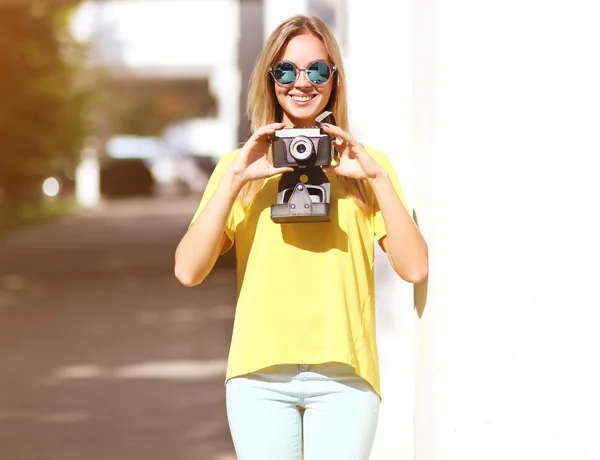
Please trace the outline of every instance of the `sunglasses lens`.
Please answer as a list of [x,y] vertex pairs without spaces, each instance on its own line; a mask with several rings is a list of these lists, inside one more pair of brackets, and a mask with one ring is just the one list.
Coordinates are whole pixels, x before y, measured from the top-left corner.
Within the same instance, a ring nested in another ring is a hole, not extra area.
[[292,63],[282,62],[275,67],[273,71],[273,76],[280,84],[287,85],[294,82],[296,78],[297,69]]
[[310,81],[316,84],[323,84],[327,82],[331,76],[331,69],[327,62],[322,61],[318,61],[311,64],[307,71],[307,75]]

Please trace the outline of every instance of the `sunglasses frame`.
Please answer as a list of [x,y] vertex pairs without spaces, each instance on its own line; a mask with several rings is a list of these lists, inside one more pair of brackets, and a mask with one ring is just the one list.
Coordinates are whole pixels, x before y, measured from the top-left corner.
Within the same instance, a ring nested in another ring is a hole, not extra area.
[[[294,84],[298,80],[301,71],[305,71],[307,80],[311,82],[312,85],[321,86],[325,85],[332,79],[333,75],[337,70],[337,66],[323,59],[317,59],[319,60],[312,61],[305,67],[301,67],[290,61],[284,60],[278,61],[276,64],[269,68],[269,72],[273,78],[276,84],[286,87]],[[328,79],[324,82],[320,83],[314,83],[309,77],[308,70],[314,63],[325,63],[330,70],[330,74]],[[282,63],[286,63],[290,64],[294,67],[295,71],[295,78],[292,82],[288,83],[282,83],[278,81],[274,74],[275,69]]]

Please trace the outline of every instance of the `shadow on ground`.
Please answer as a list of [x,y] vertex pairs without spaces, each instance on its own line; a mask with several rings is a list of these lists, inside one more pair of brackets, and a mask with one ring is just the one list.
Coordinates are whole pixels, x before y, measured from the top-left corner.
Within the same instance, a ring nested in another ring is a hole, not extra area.
[[189,289],[182,287],[173,277],[173,253],[198,202],[173,199],[113,202],[101,210],[4,235],[0,239],[0,460],[103,460],[107,459],[150,460],[223,460],[234,458],[225,414],[223,382],[235,303],[235,280],[233,252],[219,261],[216,268],[203,285]]

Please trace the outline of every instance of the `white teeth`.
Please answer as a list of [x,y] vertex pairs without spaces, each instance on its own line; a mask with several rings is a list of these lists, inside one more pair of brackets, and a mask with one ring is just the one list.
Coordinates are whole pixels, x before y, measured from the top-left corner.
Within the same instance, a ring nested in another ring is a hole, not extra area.
[[292,95],[294,96],[290,96],[295,100],[303,102],[312,99],[312,96],[300,96]]

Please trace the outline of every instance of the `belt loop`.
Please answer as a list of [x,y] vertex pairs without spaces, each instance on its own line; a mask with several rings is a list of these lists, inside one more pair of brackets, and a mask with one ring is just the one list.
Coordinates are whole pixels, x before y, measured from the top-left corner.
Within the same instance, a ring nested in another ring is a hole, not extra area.
[[304,374],[308,369],[308,365],[306,364],[302,364],[298,365],[298,371],[300,375],[301,380],[303,380],[305,379],[305,375]]

